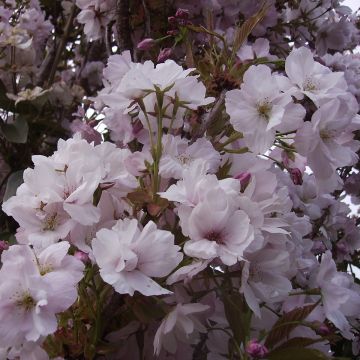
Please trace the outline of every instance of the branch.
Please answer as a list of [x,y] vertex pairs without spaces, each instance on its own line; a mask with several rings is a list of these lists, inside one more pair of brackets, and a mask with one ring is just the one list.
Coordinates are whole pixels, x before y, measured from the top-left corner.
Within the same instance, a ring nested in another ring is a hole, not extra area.
[[87,46],[85,54],[82,60],[82,63],[79,71],[76,78],[78,81],[81,77],[82,71],[83,71],[89,59],[89,55],[92,48],[93,42],[89,42]]
[[12,72],[11,75],[13,91],[14,94],[17,94],[17,90],[16,75],[15,68],[16,70],[16,65],[15,56],[16,50],[15,46],[11,46],[11,68]]
[[111,21],[108,25],[107,23],[105,34],[105,40],[106,50],[108,57],[112,55],[112,28],[114,24],[114,21]]
[[62,53],[65,48],[69,34],[72,28],[74,17],[75,19],[76,11],[76,6],[77,5],[73,4],[67,22],[65,26],[64,33],[59,46],[57,49],[54,61],[50,72],[49,79],[46,87],[50,87],[53,83],[58,64],[61,58]]
[[116,0],[116,22],[117,38],[118,50],[121,54],[124,50],[129,50],[133,53],[133,46],[131,38],[131,33],[129,17],[130,18],[130,0]]
[[151,19],[149,10],[146,3],[146,0],[142,0],[142,4],[144,12],[145,22],[145,36],[143,37],[150,37],[151,33]]
[[217,119],[217,118],[221,111],[225,98],[226,90],[223,90],[220,94],[220,95],[215,104],[209,113],[206,114],[202,122],[198,131],[193,138],[193,141],[202,136],[206,131],[209,128],[214,124]]
[[55,44],[53,43],[41,65],[40,68],[36,83],[38,86],[42,86],[44,83],[49,77],[50,72],[55,59],[55,55],[56,53],[55,48]]

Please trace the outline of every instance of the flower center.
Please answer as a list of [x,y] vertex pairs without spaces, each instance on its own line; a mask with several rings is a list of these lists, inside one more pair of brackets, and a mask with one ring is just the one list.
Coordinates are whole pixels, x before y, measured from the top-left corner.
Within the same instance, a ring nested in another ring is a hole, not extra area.
[[303,84],[303,89],[310,92],[318,90],[318,86],[317,85],[314,81],[313,79],[307,78],[306,78]]
[[321,130],[319,136],[320,134],[321,139],[324,140],[328,140],[334,138],[336,134],[336,131],[334,130]]
[[193,158],[188,155],[184,154],[182,154],[176,157],[176,159],[183,165],[187,165],[193,161]]
[[53,269],[51,265],[49,264],[47,264],[43,266],[40,266],[39,270],[41,275],[43,276],[44,275],[53,271]]
[[259,116],[263,119],[267,121],[269,121],[270,115],[272,109],[272,105],[270,101],[268,99],[264,99],[264,100],[258,103],[257,102],[256,108]]
[[216,242],[218,244],[222,244],[224,243],[224,239],[221,233],[221,232],[214,231],[210,231],[203,237],[207,239],[207,240]]
[[36,306],[36,302],[35,301],[29,292],[25,292],[20,299],[16,301],[16,305],[26,310],[24,311],[29,311]]
[[58,222],[57,221],[57,213],[50,215],[46,217],[44,222],[43,231],[54,231],[57,226]]

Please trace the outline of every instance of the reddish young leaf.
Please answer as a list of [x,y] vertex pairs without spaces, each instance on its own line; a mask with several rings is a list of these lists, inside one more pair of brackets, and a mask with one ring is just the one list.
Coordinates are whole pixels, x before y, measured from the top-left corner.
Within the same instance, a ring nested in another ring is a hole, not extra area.
[[289,335],[291,331],[297,327],[301,321],[305,319],[312,311],[318,304],[311,304],[300,308],[296,308],[286,313],[280,318],[278,320],[273,326],[268,335],[265,342],[265,347],[272,349],[276,344]]

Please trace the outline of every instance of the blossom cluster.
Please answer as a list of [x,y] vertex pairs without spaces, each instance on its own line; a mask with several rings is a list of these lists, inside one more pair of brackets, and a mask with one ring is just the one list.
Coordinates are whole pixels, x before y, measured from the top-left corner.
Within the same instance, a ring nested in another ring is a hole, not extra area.
[[[8,147],[18,151],[29,136],[40,153],[31,153],[16,190],[10,194],[10,177],[1,210],[10,218],[6,231],[17,228],[5,241],[0,238],[0,359],[56,359],[77,358],[132,359],[261,359],[278,360],[295,355],[310,359],[326,359],[331,356],[360,354],[360,287],[354,269],[359,268],[360,231],[358,218],[352,214],[354,204],[359,204],[360,57],[349,53],[360,37],[356,15],[336,1],[322,1],[315,6],[312,1],[270,1],[265,6],[252,1],[174,1],[177,11],[167,20],[168,32],[158,39],[145,38],[137,50],[121,48],[118,31],[125,28],[116,1],[79,0],[62,2],[61,14],[67,19],[62,44],[55,50],[55,67],[42,56],[45,48],[51,61],[51,40],[60,25],[49,20],[42,4],[34,0],[20,8],[14,1],[4,1],[0,8],[0,85],[0,129]],[[74,49],[64,43],[75,23],[74,48],[82,35],[87,49],[85,60],[79,52],[60,63],[61,51]],[[42,117],[52,115],[57,119],[49,123],[54,130],[48,133]],[[167,52],[157,44],[175,40],[174,46]],[[105,46],[106,57],[95,57],[100,46]],[[145,18],[152,11],[143,4]],[[142,37],[135,30],[132,41]],[[28,131],[23,142],[21,135],[24,128]]]

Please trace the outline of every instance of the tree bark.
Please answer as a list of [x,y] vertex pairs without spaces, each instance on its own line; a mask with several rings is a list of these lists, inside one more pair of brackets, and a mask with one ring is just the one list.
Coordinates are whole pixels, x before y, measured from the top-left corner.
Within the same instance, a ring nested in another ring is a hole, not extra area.
[[131,38],[130,19],[130,0],[116,0],[116,24],[117,36],[118,52],[122,52],[125,50],[130,50],[131,54],[133,51],[133,46]]

